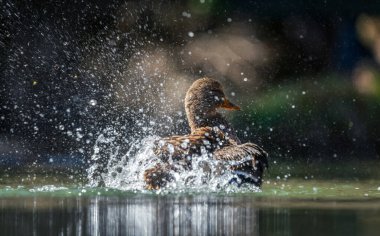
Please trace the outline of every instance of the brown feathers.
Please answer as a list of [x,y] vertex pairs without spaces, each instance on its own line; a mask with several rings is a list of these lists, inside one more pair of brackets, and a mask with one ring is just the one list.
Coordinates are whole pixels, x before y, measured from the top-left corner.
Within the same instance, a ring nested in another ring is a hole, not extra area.
[[158,163],[155,167],[148,169],[144,172],[144,179],[147,184],[146,188],[149,190],[159,189],[160,187],[164,187],[167,183],[168,182],[173,180],[173,176],[170,173],[170,171],[173,167],[168,164],[163,165],[159,164]]
[[172,170],[176,170],[178,166],[186,169],[190,169],[191,159],[194,155],[200,155],[203,153],[211,153],[215,150],[220,148],[228,144],[224,134],[217,128],[203,127],[194,130],[190,135],[174,136],[157,140],[153,149],[155,155],[163,161],[163,162],[168,163],[169,159],[172,164],[167,164],[163,165],[159,164],[145,171],[144,175],[144,179],[147,185],[147,189],[157,189],[166,185],[166,183],[172,179],[171,175],[168,173]]
[[267,158],[268,154],[261,148],[257,145],[252,143],[246,143],[244,144],[227,146],[221,149],[215,151],[213,154],[214,159],[219,160],[221,160],[231,162],[231,164],[238,164],[247,161],[252,161],[254,166],[256,161],[261,163],[264,167],[268,167]]
[[191,169],[191,159],[204,153],[211,154],[210,157],[222,163],[240,179],[239,183],[246,182],[259,186],[262,184],[262,176],[264,169],[268,167],[267,153],[257,145],[252,143],[241,144],[235,132],[227,121],[217,111],[217,109],[239,110],[240,108],[229,101],[226,97],[219,82],[215,80],[207,78],[196,80],[186,94],[185,103],[186,112],[191,130],[191,134],[180,136],[173,136],[155,141],[154,151],[155,155],[162,160],[163,164],[159,164],[145,171],[144,175],[144,179],[147,185],[147,189],[157,189],[164,186],[169,182],[174,180],[170,172]]
[[154,152],[162,161],[167,161],[170,156],[174,160],[181,160],[187,157],[191,157],[193,155],[201,155],[202,151],[207,152],[212,152],[217,149],[226,145],[227,141],[223,133],[217,128],[206,127],[202,127],[194,130],[194,132],[189,135],[178,136],[174,136],[155,141]]
[[239,145],[231,145],[215,151],[213,154],[213,159],[224,161],[229,167],[229,169],[234,171],[238,173],[244,173],[252,178],[252,181],[256,186],[260,186],[262,182],[262,176],[265,168],[268,168],[268,154],[261,148],[257,145],[252,143],[246,143]]

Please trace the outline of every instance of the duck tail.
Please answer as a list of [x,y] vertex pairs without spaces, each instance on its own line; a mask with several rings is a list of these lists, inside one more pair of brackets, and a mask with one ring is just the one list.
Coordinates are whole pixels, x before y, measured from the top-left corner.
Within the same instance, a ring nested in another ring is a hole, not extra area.
[[267,169],[269,169],[268,154],[266,151],[256,144],[252,143],[246,143],[244,144],[238,145],[247,152],[246,153],[254,157],[255,161],[255,166],[258,167],[262,168],[262,170]]
[[269,167],[268,160],[268,153],[261,148],[257,145],[253,143],[246,143],[244,144],[226,146],[214,152],[213,157],[214,159],[219,160],[225,162],[234,173],[244,182],[248,182],[260,187],[262,183],[263,171]]

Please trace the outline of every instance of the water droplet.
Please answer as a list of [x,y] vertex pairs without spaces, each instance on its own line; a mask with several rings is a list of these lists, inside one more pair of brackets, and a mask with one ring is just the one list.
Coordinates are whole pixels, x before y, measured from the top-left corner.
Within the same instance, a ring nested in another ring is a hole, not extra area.
[[91,99],[89,102],[89,104],[93,106],[97,105],[97,101],[95,99]]
[[187,149],[188,145],[188,143],[186,142],[182,142],[180,146],[184,149]]
[[173,154],[175,150],[173,145],[172,144],[168,144],[167,147],[170,154]]

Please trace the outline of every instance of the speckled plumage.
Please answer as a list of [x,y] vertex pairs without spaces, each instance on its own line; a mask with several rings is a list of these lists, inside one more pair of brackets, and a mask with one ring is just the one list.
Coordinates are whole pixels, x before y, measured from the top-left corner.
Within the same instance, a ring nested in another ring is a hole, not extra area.
[[264,169],[268,167],[267,154],[264,150],[257,145],[249,142],[242,145],[231,125],[222,116],[216,109],[223,108],[229,110],[240,110],[240,108],[232,103],[227,99],[219,82],[209,78],[203,78],[195,81],[186,93],[185,106],[187,116],[191,130],[191,134],[180,136],[173,136],[157,140],[154,147],[154,153],[162,160],[164,164],[159,164],[145,171],[144,176],[147,189],[157,189],[163,186],[168,182],[174,180],[170,174],[170,170],[178,170],[179,165],[184,170],[191,168],[190,162],[192,158],[205,152],[211,154],[211,158],[222,162],[226,168],[233,172],[244,181],[260,186],[262,182],[262,177]]
[[[225,134],[228,138],[239,144],[240,141],[235,132],[227,120],[219,113],[217,111],[218,108],[222,108],[232,110],[239,110],[240,108],[229,101],[224,94],[223,89],[221,85],[218,81],[208,78],[203,78],[195,81],[189,89],[186,94],[185,101],[185,108],[190,128],[192,133],[198,128],[205,127],[217,127],[221,129]],[[227,104],[225,105],[232,105],[229,107],[223,107],[225,101]]]

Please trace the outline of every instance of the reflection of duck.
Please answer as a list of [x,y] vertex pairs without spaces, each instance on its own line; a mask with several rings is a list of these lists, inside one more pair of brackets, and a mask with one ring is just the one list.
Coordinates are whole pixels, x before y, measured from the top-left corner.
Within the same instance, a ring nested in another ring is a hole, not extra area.
[[265,151],[255,144],[249,143],[242,144],[234,131],[230,125],[217,110],[219,108],[230,110],[240,110],[240,108],[229,101],[223,92],[221,84],[215,80],[208,78],[203,78],[194,82],[186,94],[185,103],[186,112],[191,130],[191,134],[182,136],[174,136],[162,139],[155,142],[154,153],[164,162],[145,171],[144,178],[148,189],[157,189],[164,185],[168,182],[173,180],[170,170],[185,170],[191,168],[190,160],[195,155],[199,155],[203,153],[210,153],[213,159],[221,161],[225,166],[236,174],[236,178],[230,181],[238,184],[246,182],[254,184],[256,186],[260,186],[262,182],[262,175],[265,168],[268,167],[267,154]]

